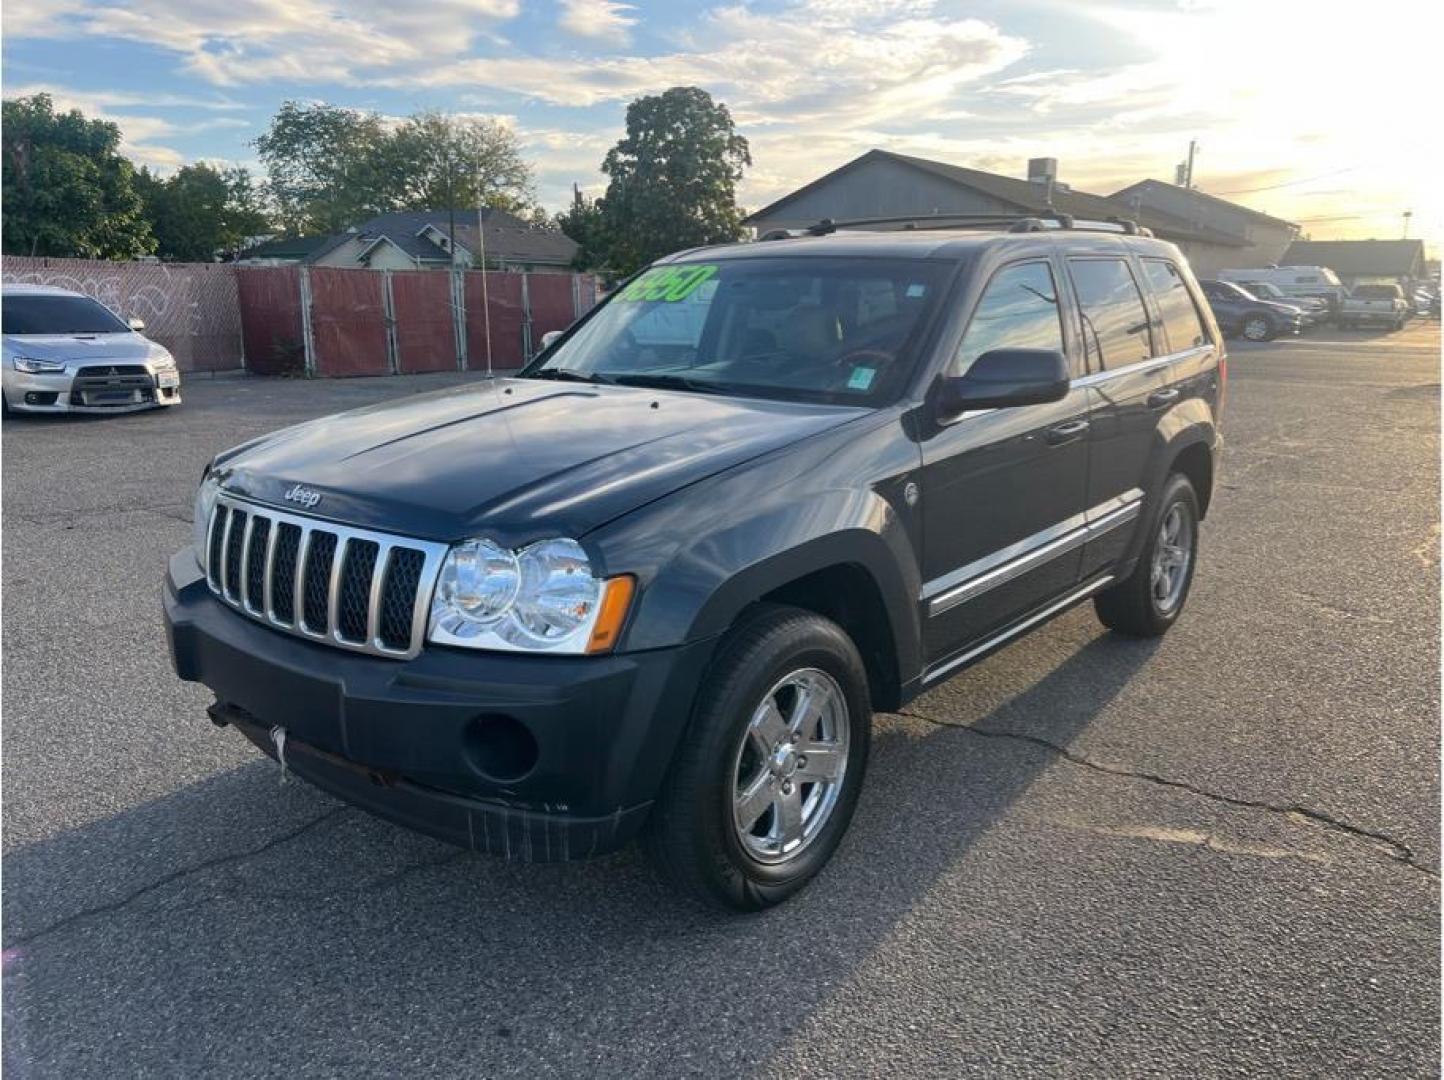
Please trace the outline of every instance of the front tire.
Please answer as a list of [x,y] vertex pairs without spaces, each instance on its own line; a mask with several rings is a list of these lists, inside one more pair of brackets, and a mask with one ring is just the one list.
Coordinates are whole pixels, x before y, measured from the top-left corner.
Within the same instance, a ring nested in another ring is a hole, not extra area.
[[1095,610],[1101,622],[1111,630],[1136,637],[1156,637],[1166,633],[1181,613],[1191,587],[1198,545],[1198,500],[1192,485],[1186,476],[1175,472],[1167,480],[1158,504],[1158,511],[1149,518],[1147,542],[1132,573],[1122,582],[1095,596]]
[[1254,342],[1266,342],[1272,340],[1276,335],[1277,331],[1271,319],[1263,315],[1252,315],[1245,318],[1242,325],[1242,334],[1245,339]]
[[700,690],[689,724],[643,834],[643,845],[664,878],[705,901],[737,910],[756,911],[779,903],[803,888],[830,859],[852,819],[866,767],[870,737],[871,711],[865,668],[854,643],[836,623],[801,609],[763,604],[752,611],[723,641]]

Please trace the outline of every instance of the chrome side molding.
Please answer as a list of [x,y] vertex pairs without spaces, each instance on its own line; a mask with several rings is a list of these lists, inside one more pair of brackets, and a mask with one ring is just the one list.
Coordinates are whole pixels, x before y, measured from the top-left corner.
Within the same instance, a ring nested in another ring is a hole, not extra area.
[[940,678],[958,667],[999,646],[1103,588],[1114,580],[1113,575],[1107,574],[1074,591],[1025,620],[996,634],[958,656],[930,669],[924,674],[922,682],[926,684]]
[[1031,571],[1136,518],[1141,511],[1144,491],[1135,488],[1009,546],[964,566],[927,584],[922,598],[928,602],[928,617],[935,617]]

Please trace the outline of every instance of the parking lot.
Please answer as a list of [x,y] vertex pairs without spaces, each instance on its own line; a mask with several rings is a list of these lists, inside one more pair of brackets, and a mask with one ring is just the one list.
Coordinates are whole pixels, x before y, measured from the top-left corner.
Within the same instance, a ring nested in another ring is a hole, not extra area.
[[715,915],[675,898],[632,850],[593,864],[534,866],[469,855],[349,809],[294,779],[205,717],[208,694],[170,674],[157,599],[166,556],[189,541],[192,488],[211,452],[293,421],[454,382],[460,375],[341,381],[193,380],[178,411],[91,420],[8,420],[4,426],[4,1065],[16,1076],[765,1076],[1074,1074],[1436,1075],[1438,1071],[1439,326],[1419,320],[1398,334],[1323,330],[1304,339],[1230,346],[1225,462],[1187,614],[1161,642],[1117,639],[1083,607],[876,723],[874,758],[852,833],[827,871],[796,900],[758,917]]

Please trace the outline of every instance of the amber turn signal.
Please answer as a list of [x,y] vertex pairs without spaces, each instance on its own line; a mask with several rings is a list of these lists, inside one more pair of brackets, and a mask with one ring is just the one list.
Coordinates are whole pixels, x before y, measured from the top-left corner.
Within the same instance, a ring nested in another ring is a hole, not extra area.
[[629,575],[622,575],[610,579],[604,584],[599,613],[587,644],[586,653],[592,654],[610,651],[618,639],[630,606],[635,587],[635,579]]

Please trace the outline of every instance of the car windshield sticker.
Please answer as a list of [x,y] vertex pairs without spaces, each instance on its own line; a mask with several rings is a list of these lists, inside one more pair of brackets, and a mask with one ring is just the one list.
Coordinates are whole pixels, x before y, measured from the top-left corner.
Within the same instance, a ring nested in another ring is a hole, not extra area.
[[913,283],[908,285],[906,292],[906,296],[911,299],[915,299],[923,297],[926,291],[926,286],[921,283]]
[[685,265],[654,268],[645,272],[625,287],[617,297],[617,301],[654,301],[675,302],[683,300],[690,296],[705,282],[717,274],[718,268],[714,265]]
[[856,367],[852,371],[847,384],[849,389],[865,391],[870,387],[876,372],[874,368],[866,367]]

